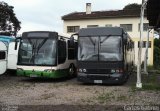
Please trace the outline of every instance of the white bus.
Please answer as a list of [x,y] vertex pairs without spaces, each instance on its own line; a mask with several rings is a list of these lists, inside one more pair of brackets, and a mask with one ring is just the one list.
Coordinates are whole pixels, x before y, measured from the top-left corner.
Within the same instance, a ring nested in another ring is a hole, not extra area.
[[7,69],[7,48],[5,44],[5,42],[4,44],[1,40],[0,43],[0,75],[5,73]]
[[[54,78],[58,78],[70,76],[71,77],[76,75],[76,56],[77,52],[76,48],[77,46],[77,41],[74,41],[76,40],[68,38],[71,36],[65,36],[56,32],[44,31],[32,31],[30,32],[24,32],[22,35],[18,53],[17,71],[17,75],[21,76],[34,77],[39,77]],[[16,45],[15,48],[16,50]]]
[[[0,35],[0,74],[2,74],[6,72],[6,71],[11,74],[14,74],[16,70],[17,66],[16,67],[17,63],[17,55],[18,53],[15,49],[14,51],[15,42],[15,38],[14,38],[10,36],[8,36]],[[18,48],[18,43],[17,46]]]

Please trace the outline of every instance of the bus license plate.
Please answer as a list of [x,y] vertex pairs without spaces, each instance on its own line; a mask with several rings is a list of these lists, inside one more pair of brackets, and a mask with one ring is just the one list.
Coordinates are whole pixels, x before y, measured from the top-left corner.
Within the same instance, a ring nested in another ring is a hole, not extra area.
[[37,77],[37,75],[30,75],[30,77]]
[[94,80],[94,83],[102,84],[103,83],[102,80]]

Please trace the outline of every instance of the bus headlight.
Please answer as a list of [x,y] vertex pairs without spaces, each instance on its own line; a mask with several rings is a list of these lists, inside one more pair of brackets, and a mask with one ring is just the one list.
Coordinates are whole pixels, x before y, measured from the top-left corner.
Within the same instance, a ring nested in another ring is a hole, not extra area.
[[114,68],[113,70],[112,68],[111,73],[115,73],[116,72]]
[[83,72],[83,70],[81,69],[79,69],[79,72]]
[[112,68],[111,73],[123,73],[123,69],[113,69]]
[[83,69],[83,72],[87,72],[87,70],[85,69]]
[[119,69],[117,69],[116,72],[119,73]]

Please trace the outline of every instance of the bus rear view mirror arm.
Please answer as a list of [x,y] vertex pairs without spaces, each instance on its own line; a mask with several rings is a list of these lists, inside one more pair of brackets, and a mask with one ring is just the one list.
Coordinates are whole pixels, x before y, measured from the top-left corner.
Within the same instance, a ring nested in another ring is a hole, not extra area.
[[78,33],[74,33],[76,34],[72,34],[70,38],[70,40],[74,40],[74,36],[78,36]]
[[13,49],[17,50],[17,45],[18,47],[17,43],[18,45],[18,40],[22,41],[20,40],[23,38],[19,37],[17,39],[16,37],[15,44],[15,48]]
[[74,44],[74,40],[75,40],[74,36],[78,36],[78,34],[76,33],[74,34],[72,34],[70,38],[70,41],[72,45]]

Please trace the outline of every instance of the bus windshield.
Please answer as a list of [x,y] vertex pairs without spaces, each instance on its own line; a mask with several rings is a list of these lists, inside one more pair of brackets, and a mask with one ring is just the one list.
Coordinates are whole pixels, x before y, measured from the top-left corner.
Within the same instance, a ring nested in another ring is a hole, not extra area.
[[22,39],[22,44],[21,42],[18,58],[18,64],[21,65],[35,65],[46,66],[55,65],[56,63],[56,41],[55,39],[41,38],[43,39],[39,38],[25,38],[27,39]]
[[78,55],[78,60],[81,61],[121,61],[122,59],[122,41],[120,36],[101,36],[99,37],[79,37]]

